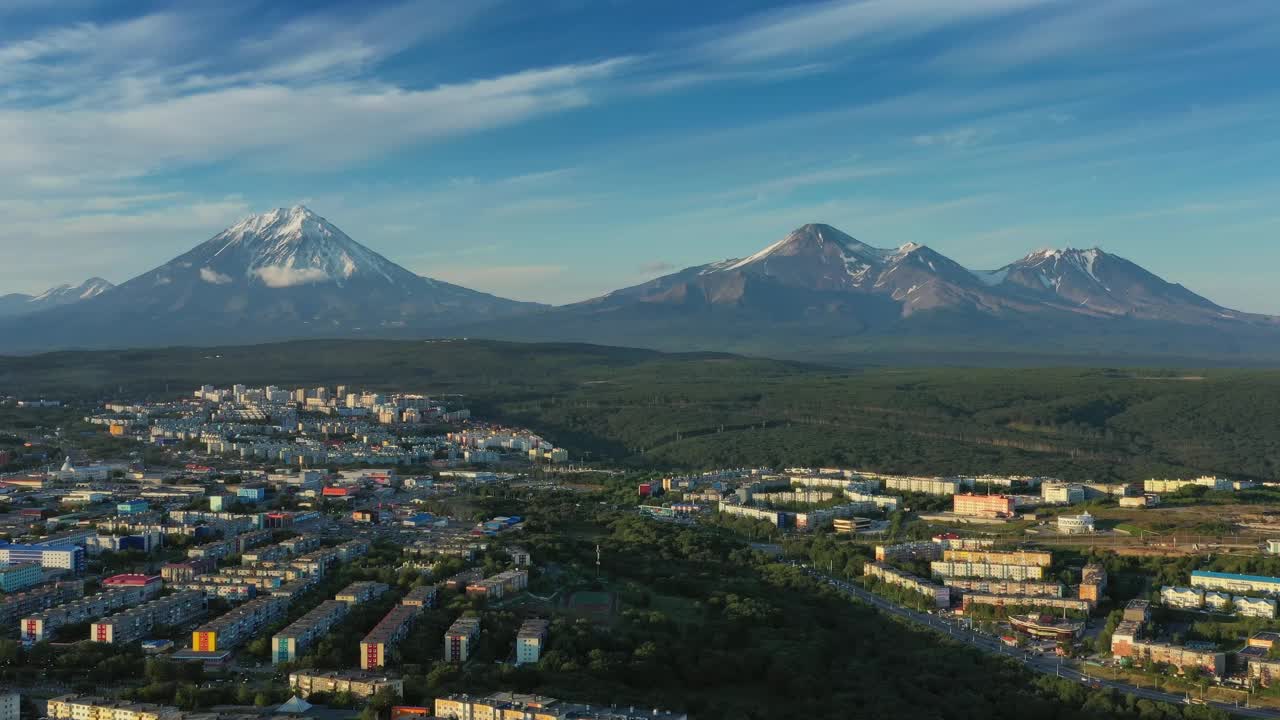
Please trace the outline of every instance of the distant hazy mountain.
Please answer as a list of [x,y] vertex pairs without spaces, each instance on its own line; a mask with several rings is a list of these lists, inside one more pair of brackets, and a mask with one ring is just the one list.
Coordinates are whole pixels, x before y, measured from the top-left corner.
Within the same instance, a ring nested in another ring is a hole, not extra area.
[[92,298],[114,287],[112,283],[101,278],[95,277],[75,286],[65,284],[53,287],[38,295],[31,295],[16,293],[0,296],[0,315],[20,315],[69,304]]
[[527,312],[542,306],[512,301],[416,275],[362,245],[310,210],[300,206],[252,216],[165,264],[132,279],[106,293],[69,305],[0,322],[0,350],[26,351],[66,347],[114,347],[247,342],[305,337],[335,337],[405,333]]
[[819,357],[854,351],[929,351],[1071,353],[1208,356],[1254,353],[1280,354],[1280,325],[1275,318],[1226,309],[1125,259],[1095,249],[1040,250],[995,271],[971,271],[925,245],[910,243],[894,249],[875,248],[825,224],[806,225],[751,256],[696,266],[584,302],[558,308],[516,325],[498,322],[476,328],[473,334],[487,333],[508,338],[576,340],[672,349],[718,349],[778,355]]

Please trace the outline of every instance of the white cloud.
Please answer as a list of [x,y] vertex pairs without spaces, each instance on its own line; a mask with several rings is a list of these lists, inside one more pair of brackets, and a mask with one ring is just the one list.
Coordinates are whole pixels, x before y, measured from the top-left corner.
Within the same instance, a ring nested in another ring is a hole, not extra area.
[[202,280],[208,283],[217,285],[228,284],[234,280],[228,275],[214,270],[210,268],[205,267],[200,269],[199,274]]
[[940,146],[952,148],[963,148],[971,146],[979,142],[987,134],[978,128],[968,127],[936,133],[918,135],[912,138],[915,144],[926,147],[935,146]]
[[330,277],[326,271],[320,268],[297,268],[281,266],[269,266],[255,269],[254,274],[269,288],[282,288],[328,281]]
[[927,32],[949,24],[988,19],[1054,3],[1059,0],[832,0],[761,14],[740,23],[719,29],[701,47],[702,54],[728,62],[751,62],[786,56],[815,53],[858,41],[871,44],[882,44]]

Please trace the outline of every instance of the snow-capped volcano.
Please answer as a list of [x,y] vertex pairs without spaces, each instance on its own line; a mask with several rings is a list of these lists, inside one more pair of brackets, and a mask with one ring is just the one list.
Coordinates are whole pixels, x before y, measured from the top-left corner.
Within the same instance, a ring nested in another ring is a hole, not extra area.
[[488,334],[504,338],[574,340],[674,350],[736,350],[756,354],[819,356],[844,348],[964,350],[1070,353],[1098,349],[1134,354],[1155,352],[1197,354],[1280,352],[1280,319],[1224,309],[1178,285],[1169,283],[1129,261],[1096,248],[1036,251],[995,271],[971,271],[928,246],[913,241],[894,248],[876,248],[827,224],[805,224],[753,254],[689,268],[516,323],[493,323]]
[[78,285],[63,284],[51,288],[35,296],[20,293],[16,293],[0,296],[0,316],[26,314],[86,300],[97,296],[113,288],[113,283],[98,277],[94,277]]
[[181,343],[202,344],[272,340],[305,337],[335,337],[398,334],[431,328],[441,328],[538,309],[538,305],[513,301],[417,275],[352,239],[336,226],[303,206],[277,209],[249,217],[163,265],[142,274],[107,292],[62,310],[38,313],[7,334],[12,339],[49,346],[128,346]]
[[351,238],[331,223],[302,205],[254,215],[220,233],[179,260],[198,266],[202,281],[215,285],[239,282],[257,283],[274,289],[316,283],[333,282],[340,286],[354,278],[379,279],[391,283],[414,282],[417,277]]

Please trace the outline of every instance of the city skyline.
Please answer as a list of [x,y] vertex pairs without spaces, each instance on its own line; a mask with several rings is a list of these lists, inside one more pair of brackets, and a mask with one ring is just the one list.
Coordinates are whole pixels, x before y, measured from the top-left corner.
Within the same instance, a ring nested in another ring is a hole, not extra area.
[[1269,240],[1280,222],[1270,202],[1277,145],[1269,131],[1279,107],[1265,69],[1277,61],[1280,12],[1265,2],[1243,2],[1209,13],[1189,2],[1062,3],[1050,0],[746,3],[727,10],[660,3],[554,3],[536,9],[497,0],[460,7],[426,1],[363,6],[156,5],[134,13],[89,1],[50,10],[24,2],[0,4],[0,68],[10,79],[0,99],[0,188],[8,221],[0,246],[10,260],[0,272],[0,292],[32,292],[97,275],[118,283],[161,264],[250,214],[303,202],[364,244],[413,271],[515,299],[559,303],[581,300],[679,268],[753,253],[805,222],[827,222],[876,247],[922,242],[972,268],[996,267],[1040,247],[1103,247],[1231,308],[1280,314],[1269,268],[1280,252]]

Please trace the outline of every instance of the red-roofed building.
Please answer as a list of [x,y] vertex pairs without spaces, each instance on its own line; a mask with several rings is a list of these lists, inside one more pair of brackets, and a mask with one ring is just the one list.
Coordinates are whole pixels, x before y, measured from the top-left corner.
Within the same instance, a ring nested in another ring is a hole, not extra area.
[[150,587],[154,586],[158,589],[163,583],[162,576],[150,576],[142,574],[119,574],[103,579],[101,583],[104,588],[133,587]]
[[355,495],[357,491],[355,488],[331,486],[323,488],[322,495],[326,497],[347,497]]

